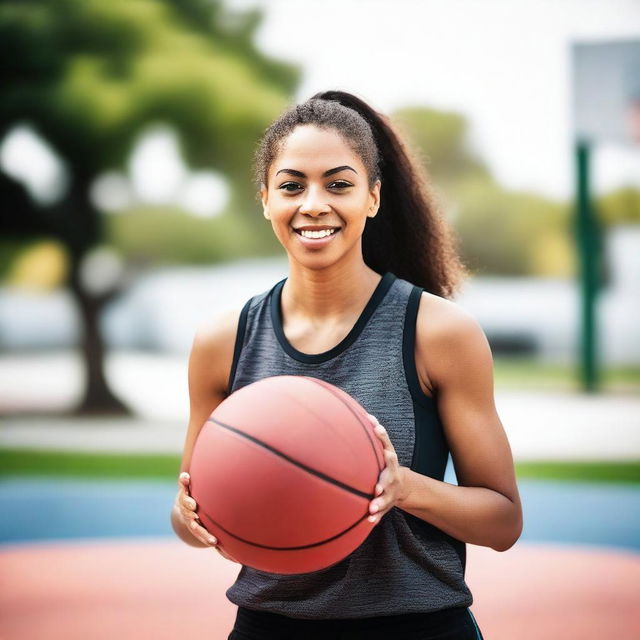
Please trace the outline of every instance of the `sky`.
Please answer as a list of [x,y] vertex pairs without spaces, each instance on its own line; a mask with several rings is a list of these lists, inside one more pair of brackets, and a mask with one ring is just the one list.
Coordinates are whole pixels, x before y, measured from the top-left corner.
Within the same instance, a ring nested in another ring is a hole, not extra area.
[[[570,70],[570,42],[640,38],[640,0],[227,0],[226,5],[235,10],[260,5],[266,16],[256,36],[261,51],[300,63],[304,77],[294,99],[299,102],[324,89],[338,89],[353,92],[385,113],[399,107],[421,105],[458,112],[468,117],[470,125],[470,146],[481,154],[500,183],[509,188],[537,191],[554,198],[564,199],[572,197],[574,186]],[[593,150],[593,190],[598,193],[629,182],[640,187],[640,147],[606,143]]]
[[[469,147],[486,162],[498,182],[506,188],[531,191],[562,201],[574,197],[574,164],[571,69],[571,43],[640,39],[640,0],[223,0],[230,11],[260,6],[266,14],[256,34],[256,45],[266,54],[301,65],[303,79],[292,100],[301,102],[320,90],[337,89],[353,92],[385,114],[404,106],[422,106],[457,112],[469,120]],[[91,193],[100,209],[123,212],[132,201],[160,204],[174,202],[193,214],[208,217],[222,212],[230,196],[225,177],[210,171],[191,172],[180,157],[179,144],[172,131],[159,125],[143,134],[131,158],[126,174],[111,171],[97,180]],[[36,199],[50,203],[64,191],[67,178],[64,167],[28,127],[21,125],[0,141],[0,163],[6,172],[25,182]],[[640,146],[606,142],[594,146],[592,161],[592,192],[601,193],[622,185],[640,186]]]

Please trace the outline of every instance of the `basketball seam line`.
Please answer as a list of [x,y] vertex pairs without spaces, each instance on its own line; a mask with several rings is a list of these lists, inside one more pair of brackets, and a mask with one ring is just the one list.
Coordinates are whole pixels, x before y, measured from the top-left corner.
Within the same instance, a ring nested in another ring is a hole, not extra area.
[[343,489],[348,492],[371,501],[375,496],[371,493],[363,492],[337,480],[292,458],[284,453],[253,436],[250,435],[236,428],[222,422],[212,417],[206,421],[212,422],[235,433],[240,436],[250,440],[262,447],[313,475]]
[[314,382],[318,385],[322,387],[330,393],[337,399],[354,415],[363,428],[373,450],[376,461],[376,465],[380,473],[383,469],[385,464],[381,467],[379,457],[370,433],[357,414],[350,405],[330,388],[321,384],[315,378],[308,376],[303,376],[306,378]]
[[344,535],[363,521],[369,514],[368,512],[354,523],[339,533],[324,540],[304,545],[288,547],[279,547],[262,544],[245,539],[231,532],[214,520],[207,514],[207,518],[214,524],[226,533],[236,539],[242,542],[256,547],[278,551],[289,551],[307,549],[326,544]]

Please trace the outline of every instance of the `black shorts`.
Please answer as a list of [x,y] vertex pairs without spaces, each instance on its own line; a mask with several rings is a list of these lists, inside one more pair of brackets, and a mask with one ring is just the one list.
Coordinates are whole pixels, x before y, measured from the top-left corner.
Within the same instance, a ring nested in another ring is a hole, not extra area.
[[484,639],[469,608],[452,608],[430,613],[418,613],[351,619],[334,619],[320,620],[298,619],[270,612],[265,612],[239,607],[234,627],[227,640],[479,640]]

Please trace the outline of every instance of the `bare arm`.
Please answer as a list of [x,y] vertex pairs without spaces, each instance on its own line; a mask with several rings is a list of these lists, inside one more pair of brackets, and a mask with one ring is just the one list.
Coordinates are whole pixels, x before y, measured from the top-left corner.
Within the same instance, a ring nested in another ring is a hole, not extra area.
[[451,453],[459,486],[437,480],[403,467],[403,497],[398,503],[398,507],[430,523],[459,540],[504,551],[514,545],[522,532],[523,518],[510,445],[496,410],[493,393],[493,362],[490,347],[482,329],[474,318],[454,303],[441,298],[435,313],[431,303],[429,315],[424,312],[426,294],[423,293],[416,329],[416,362],[428,375],[435,387],[438,409]]
[[[189,359],[188,374],[190,405],[190,414],[180,470],[181,473],[189,470],[192,453],[197,437],[206,420],[214,410],[228,395],[228,383],[240,310],[234,310],[223,314],[211,323],[199,328],[194,338]],[[180,488],[171,511],[171,520],[172,526],[178,537],[191,546],[202,547],[211,547],[210,535],[194,515],[195,501],[187,494],[188,483],[184,484],[180,481]]]

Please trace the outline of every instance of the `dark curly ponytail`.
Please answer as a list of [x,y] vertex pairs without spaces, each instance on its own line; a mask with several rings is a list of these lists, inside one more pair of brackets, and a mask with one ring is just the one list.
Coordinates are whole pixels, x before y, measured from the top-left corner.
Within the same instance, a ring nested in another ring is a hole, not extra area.
[[309,124],[336,130],[359,156],[367,170],[369,187],[379,178],[382,184],[380,206],[376,216],[367,220],[362,239],[363,259],[368,266],[379,273],[388,271],[433,293],[447,298],[452,297],[468,274],[459,257],[453,232],[441,212],[428,175],[411,151],[387,116],[376,111],[358,97],[346,92],[332,90],[318,93],[305,102],[287,109],[266,131],[255,154],[255,178],[257,185],[266,184],[269,167],[279,152],[287,136],[299,125]]

